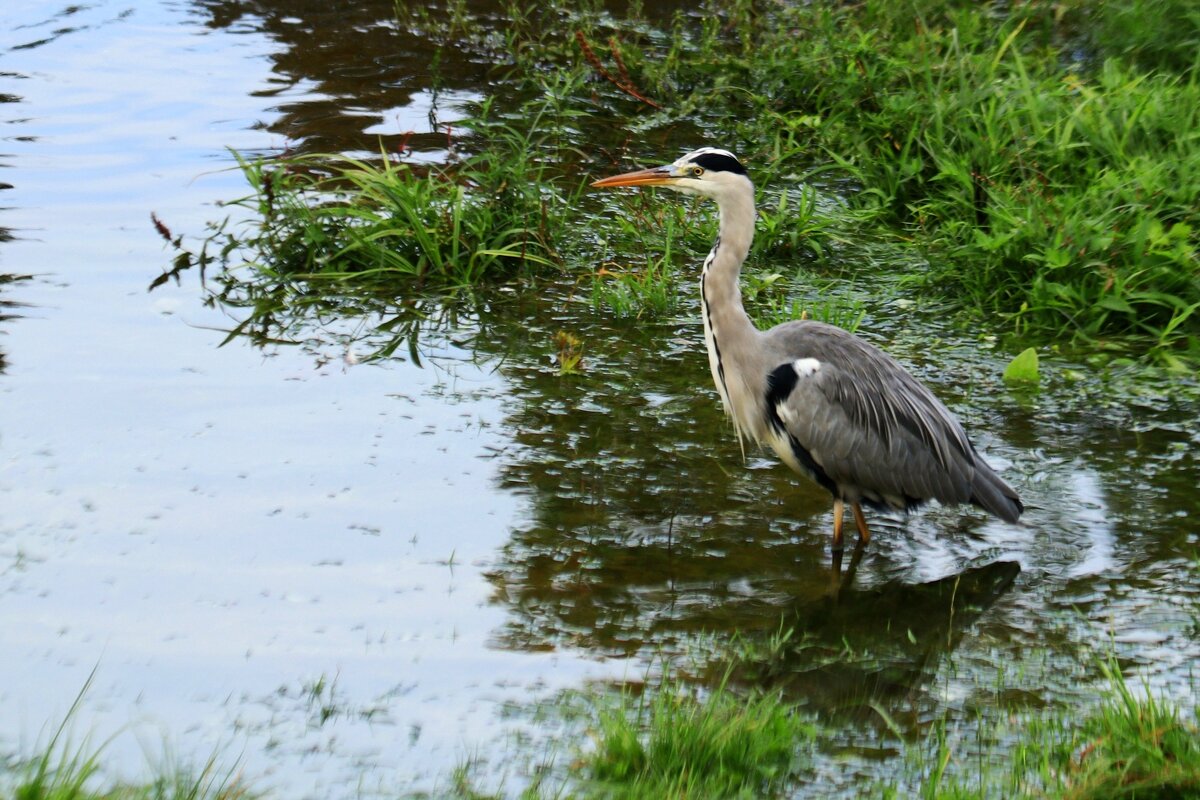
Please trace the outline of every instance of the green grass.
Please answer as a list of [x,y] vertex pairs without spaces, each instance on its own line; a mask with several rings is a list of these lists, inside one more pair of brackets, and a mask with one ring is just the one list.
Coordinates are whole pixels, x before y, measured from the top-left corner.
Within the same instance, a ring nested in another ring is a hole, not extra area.
[[[1200,74],[1200,12],[1187,0],[1032,0],[1014,5],[932,0],[756,4],[733,0],[663,22],[644,15],[636,3],[620,18],[593,2],[510,9],[511,25],[498,32],[459,2],[444,16],[399,4],[397,13],[440,45],[509,52],[481,110],[455,125],[461,157],[433,167],[400,162],[386,153],[371,162],[332,155],[241,162],[253,194],[238,201],[246,226],[217,225],[196,249],[183,248],[162,281],[190,266],[220,264],[227,285],[257,281],[292,294],[437,292],[568,273],[573,281],[617,259],[592,285],[594,305],[628,318],[672,313],[679,272],[707,249],[710,224],[692,224],[632,231],[622,219],[635,209],[640,223],[658,216],[639,201],[591,198],[585,191],[588,178],[634,164],[657,163],[701,143],[726,145],[743,156],[763,193],[752,268],[792,277],[798,264],[833,263],[870,273],[881,268],[854,245],[866,239],[925,255],[928,267],[914,270],[912,257],[889,258],[921,292],[957,304],[966,317],[1008,333],[1019,347],[1036,344],[1141,357],[1182,372],[1200,362]],[[653,195],[653,207],[678,202]]]
[[615,705],[601,705],[596,725],[594,750],[585,755],[583,771],[591,793],[614,798],[659,798],[668,797],[725,798],[778,796],[794,784],[817,731],[810,721],[771,692],[745,697],[729,690],[724,682],[710,693],[699,693],[676,681],[668,680],[647,695],[623,694]]
[[224,771],[211,761],[199,770],[165,764],[159,774],[142,782],[105,781],[101,762],[102,748],[89,751],[85,742],[78,750],[48,751],[32,764],[17,767],[14,775],[5,774],[3,778],[10,788],[0,789],[0,796],[8,800],[245,800],[264,796],[243,784],[236,774]]
[[1003,728],[1016,744],[1000,753],[971,754],[959,752],[963,740],[944,721],[933,726],[928,740],[910,752],[918,780],[885,787],[884,798],[900,798],[916,790],[924,800],[981,800],[995,797],[1058,800],[1162,800],[1200,797],[1200,730],[1194,708],[1190,714],[1175,703],[1154,695],[1145,686],[1141,692],[1133,691],[1112,660],[1101,667],[1109,685],[1101,690],[1096,705],[1082,717],[1072,708],[1053,708],[1040,712],[1027,712],[1010,721],[1000,717],[981,723],[990,735]]
[[384,151],[373,161],[334,154],[300,154],[250,160],[234,154],[252,193],[225,204],[237,210],[193,244],[161,227],[160,231],[178,252],[171,268],[152,282],[151,289],[197,266],[203,281],[214,265],[218,268],[217,281],[226,288],[222,301],[254,285],[258,295],[280,286],[291,286],[295,295],[311,291],[347,294],[444,292],[500,283],[541,270],[557,271],[562,261],[556,236],[565,223],[564,214],[583,187],[582,180],[568,181],[543,157],[570,111],[555,108],[562,93],[571,91],[572,76],[562,74],[543,84],[540,97],[524,105],[521,129],[502,121],[486,101],[469,124],[471,136],[486,141],[488,146],[442,165],[412,164]]
[[1093,75],[1063,73],[1014,46],[1023,32],[1019,23],[994,47],[963,47],[956,28],[931,38],[932,53],[917,71],[903,100],[893,96],[887,117],[875,119],[878,134],[853,156],[865,184],[887,187],[892,213],[930,248],[933,269],[923,281],[966,299],[980,311],[1004,313],[1019,333],[1061,332],[1092,342],[1119,334],[1141,337],[1149,351],[1164,358],[1196,328],[1192,316],[1200,306],[1200,285],[1196,278],[1199,214],[1193,192],[1200,183],[1200,145],[1193,134],[1200,124],[1200,84],[1195,77],[1145,75],[1111,60]]
[[1187,718],[1176,705],[1162,697],[1155,697],[1146,689],[1139,695],[1132,690],[1113,662],[1104,669],[1111,682],[1111,688],[1100,708],[1084,720],[1080,727],[1059,738],[1055,752],[1060,768],[1055,772],[1064,796],[1078,800],[1103,800],[1109,798],[1139,798],[1200,797],[1200,734],[1194,714]]
[[[1101,668],[1107,679],[1090,711],[1064,707],[1008,713],[999,708],[974,720],[935,719],[922,739],[903,742],[903,776],[860,786],[859,796],[937,800],[983,800],[990,798],[1058,800],[1159,800],[1200,797],[1200,735],[1195,714],[1147,691],[1134,692],[1112,662]],[[592,744],[575,748],[569,770],[546,770],[544,762],[520,796],[525,800],[554,797],[590,800],[625,798],[760,798],[813,796],[818,778],[808,769],[818,751],[836,752],[844,743],[843,732],[824,726],[775,693],[733,688],[723,680],[710,691],[698,690],[668,676],[657,683],[590,697],[582,724],[591,732]],[[471,763],[455,771],[450,797],[480,799],[510,796],[503,791],[479,791]],[[838,782],[824,788],[845,791],[848,785]],[[571,752],[572,746],[560,743],[554,750]],[[767,647],[784,646],[781,638]]]
[[615,242],[614,248],[640,254],[635,262],[614,253],[614,259],[601,265],[592,275],[591,298],[594,307],[604,309],[618,318],[638,318],[646,316],[662,316],[673,312],[678,304],[679,292],[677,272],[680,255],[676,250],[676,240],[695,238],[695,227],[681,204],[648,205],[630,203],[631,215],[617,214],[612,217],[608,234]]
[[[560,712],[573,723],[551,752],[569,754],[569,765],[556,765],[532,755],[530,779],[519,795],[522,799],[647,800],[668,797],[712,799],[804,796],[814,788],[812,767],[819,751],[835,752],[845,744],[841,730],[826,727],[774,691],[732,686],[728,673],[707,691],[668,674],[648,684],[635,684],[617,693],[597,691],[584,696],[584,703],[562,700]],[[904,743],[902,730],[892,726],[907,755],[901,777],[875,784],[868,795],[883,798],[921,797],[927,800],[972,800],[1003,797],[1054,800],[1157,800],[1200,798],[1200,736],[1195,710],[1129,684],[1113,660],[1100,667],[1108,685],[1097,688],[1096,703],[1014,712],[980,710],[978,720],[945,718],[933,722],[924,739]],[[78,714],[83,692],[38,754],[0,764],[0,800],[227,800],[274,796],[247,786],[234,771],[218,768],[215,757],[199,769],[188,769],[169,757],[150,765],[151,777],[137,781],[115,780],[102,768],[107,744],[71,743],[68,724]],[[413,796],[485,800],[514,794],[477,789],[476,761],[467,761],[455,770],[443,791]],[[758,660],[783,649],[792,633],[782,631],[749,657]]]
[[[1200,206],[1193,201],[1200,183],[1200,52],[1196,8],[1182,0],[1141,0],[1134,10],[1119,2],[988,4],[925,0],[782,4],[762,11],[742,2],[718,3],[700,19],[682,15],[656,40],[644,19],[592,22],[588,40],[603,40],[617,28],[612,58],[628,68],[631,83],[647,96],[673,99],[657,121],[615,89],[597,105],[620,125],[632,118],[647,126],[694,122],[706,130],[702,141],[730,146],[748,159],[756,182],[779,191],[780,206],[765,202],[756,255],[779,259],[822,251],[824,231],[810,205],[789,202],[787,188],[800,176],[816,176],[856,206],[858,234],[905,236],[928,256],[931,269],[908,276],[916,283],[1004,325],[1018,337],[1072,343],[1084,349],[1135,351],[1180,369],[1200,355]],[[548,46],[543,32],[540,65],[569,63],[570,48]],[[591,19],[581,13],[570,21],[583,28]],[[681,148],[702,140],[676,136]]]
[[75,744],[71,738],[71,728],[94,676],[93,671],[48,741],[33,756],[12,758],[0,764],[0,800],[246,800],[263,796],[244,784],[235,770],[220,767],[215,756],[198,769],[182,764],[165,749],[161,760],[150,765],[154,776],[142,781],[129,782],[112,778],[103,765],[103,757],[111,739],[96,745],[87,736]]
[[[1092,64],[1071,62],[1081,34],[1068,27],[1055,4],[1032,2],[1004,10],[973,3],[869,1],[861,4],[790,4],[769,22],[755,23],[753,58],[737,53],[722,61],[719,71],[734,74],[745,91],[717,93],[727,76],[702,73],[697,93],[724,108],[739,98],[747,108],[730,132],[778,160],[767,171],[825,156],[859,187],[854,201],[879,212],[878,222],[910,236],[929,255],[931,270],[912,279],[980,312],[1005,318],[1017,334],[1042,339],[1069,337],[1088,347],[1108,346],[1113,337],[1171,363],[1180,352],[1195,357],[1200,305],[1200,206],[1194,202],[1200,176],[1200,75],[1190,37],[1177,53],[1193,61],[1181,72],[1148,72],[1121,53],[1093,52]],[[1098,26],[1125,15],[1117,3],[1099,3],[1099,10],[1073,22]],[[1194,19],[1194,8],[1166,1],[1141,4],[1165,16]]]

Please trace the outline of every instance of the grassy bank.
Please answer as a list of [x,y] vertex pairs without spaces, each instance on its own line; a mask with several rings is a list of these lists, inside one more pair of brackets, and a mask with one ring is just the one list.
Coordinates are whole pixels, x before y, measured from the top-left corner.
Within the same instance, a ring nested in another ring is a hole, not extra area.
[[[1031,2],[998,5],[932,0],[767,5],[734,0],[665,21],[643,15],[636,3],[620,18],[589,4],[509,9],[510,23],[501,34],[460,6],[447,15],[397,6],[402,22],[450,46],[494,54],[500,36],[512,59],[497,66],[491,97],[465,121],[444,165],[416,165],[395,152],[370,161],[303,155],[241,164],[253,193],[237,202],[239,224],[218,223],[195,247],[174,239],[181,252],[163,281],[191,266],[219,267],[221,300],[236,299],[244,283],[287,285],[290,293],[373,292],[406,295],[560,274],[597,274],[594,301],[628,317],[670,310],[678,267],[706,247],[712,229],[705,216],[660,210],[675,200],[594,200],[585,196],[588,178],[622,167],[667,159],[702,142],[726,145],[743,155],[762,191],[761,236],[750,267],[790,277],[813,264],[865,273],[903,264],[901,277],[1019,341],[1105,354],[1138,355],[1183,371],[1200,358],[1200,99],[1200,21],[1184,0]],[[854,245],[865,239],[887,242],[900,256],[880,262]],[[920,270],[905,252],[916,250],[926,259]],[[629,202],[618,214],[599,202]]]
[[105,768],[106,750],[112,739],[96,745],[88,735],[77,742],[73,739],[73,722],[79,712],[95,673],[93,672],[63,718],[45,744],[34,754],[0,756],[0,797],[4,800],[248,800],[264,796],[246,786],[235,769],[221,768],[215,755],[198,768],[181,762],[164,747],[162,756],[149,761],[151,778],[127,780],[118,778]]
[[[566,774],[542,767],[519,796],[528,800],[544,798],[759,798],[824,796],[828,794],[935,800],[981,800],[1004,797],[1055,800],[1155,800],[1200,797],[1200,734],[1195,713],[1131,687],[1111,663],[1104,669],[1109,681],[1091,711],[1081,716],[1067,707],[1026,713],[1008,719],[999,715],[975,725],[978,740],[992,742],[992,752],[978,752],[944,721],[929,725],[926,738],[906,744],[904,777],[852,788],[830,784],[813,767],[817,751],[836,749],[840,732],[827,728],[772,693],[746,696],[722,684],[712,693],[700,694],[668,679],[655,686],[592,699],[588,728],[590,743],[582,747],[563,744],[559,749],[574,755]],[[512,792],[479,790],[469,765],[459,770],[447,791],[430,796],[482,800],[513,796]]]
[[702,22],[680,17],[669,33],[670,49],[640,49],[633,36],[622,37],[621,52],[637,86],[651,97],[673,97],[669,116],[683,115],[714,132],[706,136],[748,155],[760,183],[779,185],[799,173],[842,192],[862,212],[857,228],[907,238],[928,257],[929,270],[906,277],[1019,335],[1042,341],[1069,340],[1086,348],[1137,350],[1179,367],[1178,357],[1195,359],[1200,304],[1200,139],[1200,25],[1196,9],[1184,2],[1088,3],[1032,2],[1002,5],[927,1],[900,3],[870,1],[856,4],[793,4],[762,10],[750,3],[719,4]]
[[[573,719],[570,733],[552,748],[559,759],[529,756],[530,772],[522,787],[484,789],[473,765],[467,762],[436,792],[407,796],[487,800],[501,797],[598,799],[683,797],[721,799],[811,796],[811,792],[846,788],[824,785],[812,766],[819,750],[835,748],[840,735],[773,692],[736,689],[723,681],[707,692],[667,677],[613,693],[594,693],[565,702],[563,712]],[[930,800],[961,800],[1003,797],[1090,800],[1200,798],[1200,739],[1195,712],[1129,685],[1113,663],[1104,667],[1109,683],[1086,714],[1069,707],[990,717],[975,726],[977,739],[992,743],[993,752],[976,752],[949,723],[934,723],[923,740],[908,741],[902,778],[860,788],[869,795],[884,798],[921,797]],[[103,768],[104,745],[70,744],[65,721],[41,752],[23,760],[8,760],[0,770],[0,798],[7,800],[224,800],[274,796],[243,781],[234,771],[218,768],[215,758],[198,770],[151,764],[154,775],[139,782],[109,779]]]

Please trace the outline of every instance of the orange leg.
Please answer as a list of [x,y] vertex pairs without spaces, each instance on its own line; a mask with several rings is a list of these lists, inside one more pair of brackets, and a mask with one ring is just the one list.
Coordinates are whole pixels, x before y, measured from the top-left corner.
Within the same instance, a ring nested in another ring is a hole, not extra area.
[[843,549],[843,524],[844,504],[841,499],[835,499],[833,510],[833,539],[832,550],[840,553]]
[[861,543],[865,544],[870,541],[871,534],[860,505],[856,502],[852,504],[852,510],[859,535]]

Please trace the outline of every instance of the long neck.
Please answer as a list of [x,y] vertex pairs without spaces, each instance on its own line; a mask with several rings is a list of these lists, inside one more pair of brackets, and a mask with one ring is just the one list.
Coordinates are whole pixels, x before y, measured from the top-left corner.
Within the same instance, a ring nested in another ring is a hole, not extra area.
[[739,283],[740,270],[752,243],[755,225],[755,211],[752,186],[747,180],[743,191],[731,192],[719,199],[720,226],[718,239],[705,262],[702,278],[702,294],[705,313],[720,337],[717,345],[735,349],[753,339],[756,332],[743,307]]
[[701,280],[702,309],[706,341],[713,378],[726,410],[733,419],[738,432],[753,439],[761,439],[760,414],[756,413],[761,388],[752,382],[753,367],[758,349],[758,333],[744,310],[738,281],[741,267],[748,253],[754,234],[755,212],[752,186],[747,180],[744,186],[719,197],[720,225],[719,236],[705,262]]

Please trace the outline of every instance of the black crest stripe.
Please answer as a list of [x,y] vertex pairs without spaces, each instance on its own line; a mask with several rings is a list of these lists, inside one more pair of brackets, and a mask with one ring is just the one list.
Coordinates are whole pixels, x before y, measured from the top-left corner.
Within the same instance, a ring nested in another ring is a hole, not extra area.
[[694,157],[691,161],[707,170],[712,171],[723,171],[746,175],[748,170],[735,158],[727,154],[715,152],[706,152]]

